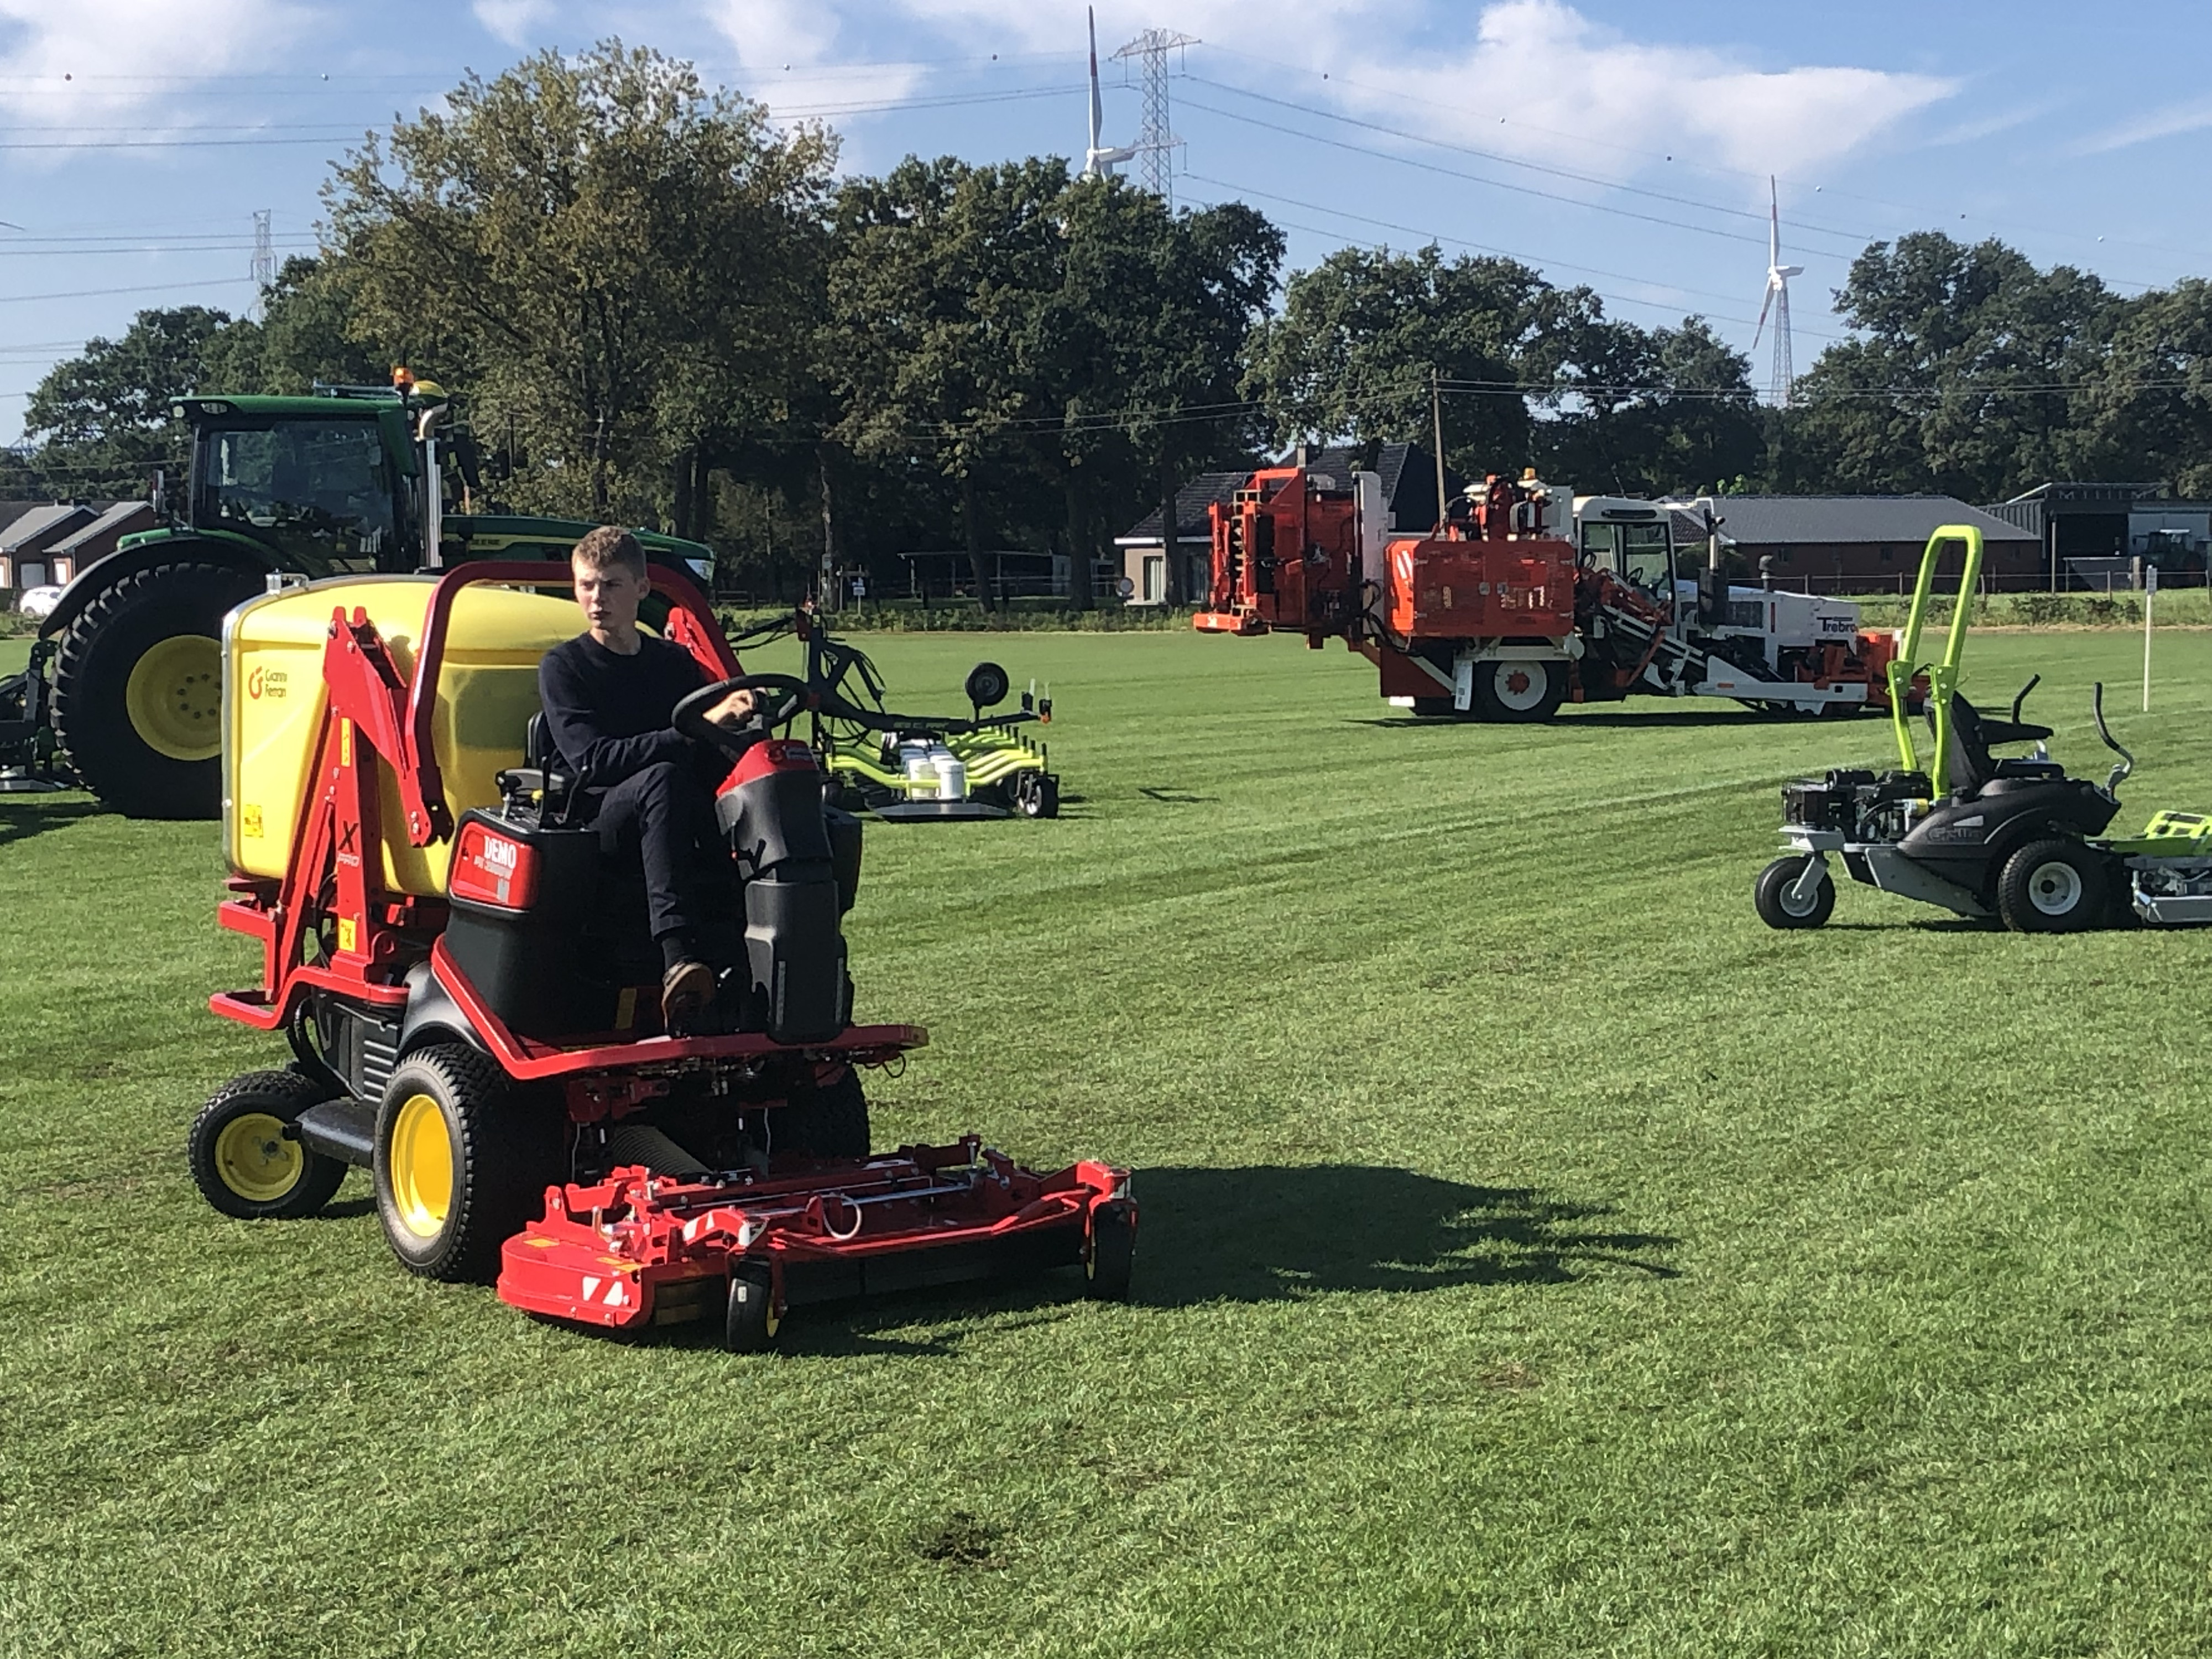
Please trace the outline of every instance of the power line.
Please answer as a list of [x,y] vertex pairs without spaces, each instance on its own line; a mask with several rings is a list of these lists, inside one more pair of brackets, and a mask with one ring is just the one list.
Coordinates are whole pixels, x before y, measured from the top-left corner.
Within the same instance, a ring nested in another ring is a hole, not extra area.
[[80,298],[173,292],[177,290],[239,286],[250,281],[250,277],[237,277],[109,289],[78,289],[60,293],[10,295],[0,295],[0,304],[69,300]]

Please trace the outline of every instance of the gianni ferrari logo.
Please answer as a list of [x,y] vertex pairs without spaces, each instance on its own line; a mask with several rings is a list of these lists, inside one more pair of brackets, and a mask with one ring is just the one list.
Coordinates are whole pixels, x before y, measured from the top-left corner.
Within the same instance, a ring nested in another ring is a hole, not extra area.
[[257,665],[246,677],[246,689],[249,698],[257,701],[264,699],[276,700],[284,698],[287,695],[288,676],[284,671]]

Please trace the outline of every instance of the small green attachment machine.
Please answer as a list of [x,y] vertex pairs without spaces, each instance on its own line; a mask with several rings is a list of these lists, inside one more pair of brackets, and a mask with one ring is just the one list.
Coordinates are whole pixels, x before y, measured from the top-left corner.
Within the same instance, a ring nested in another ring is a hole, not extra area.
[[[1048,748],[1022,728],[1050,723],[1053,708],[1048,684],[1041,696],[1033,680],[1017,712],[990,714],[1011,693],[1011,678],[1000,665],[985,660],[970,671],[963,688],[972,712],[967,720],[934,718],[880,730],[823,714],[818,702],[812,715],[811,743],[827,776],[831,805],[895,822],[1057,817],[1060,805],[1060,778],[1050,768]],[[804,607],[731,636],[732,647],[740,650],[790,635],[803,646],[805,684],[829,702],[884,712],[883,679],[871,659],[860,648],[833,636],[817,611]]]
[[[2117,791],[2134,763],[2106,726],[2100,684],[2092,701],[2097,731],[2119,759],[2102,784],[2069,776],[2044,748],[2051,731],[2019,718],[2038,675],[2015,696],[2008,720],[1984,716],[1957,688],[1982,553],[1981,532],[1969,526],[1937,528],[1926,546],[1908,620],[1888,672],[1899,768],[1892,771],[1835,770],[1784,786],[1783,838],[1791,850],[1766,866],[1754,884],[1754,907],[1771,927],[1816,928],[1830,919],[1836,898],[1829,860],[1838,859],[1852,880],[1972,918],[1999,918],[2014,931],[2054,933],[2141,923],[2167,926],[2212,922],[2212,820],[2188,813],[2159,812],[2141,836],[2115,840],[2104,835],[2119,807]],[[1954,541],[1966,548],[1957,601],[1941,658],[1922,665],[1918,656],[1942,553]],[[1933,750],[1924,771],[1906,710],[1906,694],[1919,672],[1926,674],[1925,710],[1933,732]],[[2029,756],[1996,759],[1991,749],[2031,741]]]
[[[592,526],[577,521],[469,510],[483,490],[475,446],[441,388],[398,369],[390,387],[331,386],[305,397],[191,397],[176,401],[171,414],[191,430],[191,470],[180,500],[155,495],[167,523],[123,538],[115,550],[78,571],[42,624],[27,672],[0,680],[0,788],[51,787],[69,773],[110,806],[136,817],[214,818],[221,808],[220,758],[229,697],[255,690],[223,684],[221,640],[226,616],[239,604],[283,585],[350,574],[405,574],[483,558],[560,559]],[[712,551],[702,544],[641,531],[648,557],[708,577]]]

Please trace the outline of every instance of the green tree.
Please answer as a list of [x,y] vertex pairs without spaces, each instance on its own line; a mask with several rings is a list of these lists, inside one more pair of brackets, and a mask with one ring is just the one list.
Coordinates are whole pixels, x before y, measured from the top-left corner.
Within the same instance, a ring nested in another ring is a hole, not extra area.
[[1749,360],[1724,344],[1701,318],[1687,318],[1678,328],[1650,330],[1590,315],[1564,331],[1553,372],[1555,415],[1537,425],[1538,465],[1547,477],[1586,489],[1644,497],[1697,491],[1717,478],[1733,477],[1757,470],[1765,450],[1762,422],[1748,380]]
[[208,344],[202,390],[247,395],[306,395],[316,384],[384,385],[398,358],[358,337],[353,318],[362,273],[340,255],[315,258],[296,256],[287,260],[263,299],[261,319],[239,319],[220,328]]
[[1547,384],[1553,365],[1535,349],[1559,328],[1573,301],[1559,300],[1534,270],[1511,259],[1462,256],[1447,261],[1432,244],[1410,254],[1344,248],[1289,280],[1281,315],[1262,327],[1255,343],[1247,387],[1265,404],[1279,441],[1409,441],[1432,447],[1431,374],[1449,387],[1442,410],[1447,462],[1468,474],[1518,469],[1531,458],[1533,427],[1525,390],[1529,373]]
[[1997,500],[2048,478],[2070,476],[2094,461],[2084,442],[2088,386],[2100,377],[2121,305],[2097,278],[2063,265],[2045,272],[2000,241],[1964,245],[1940,233],[1923,232],[1872,245],[1855,260],[1837,303],[1856,337],[1827,349],[1798,382],[1789,416],[1787,486],[1875,492],[1941,491],[1973,501]]
[[[398,122],[341,163],[325,194],[336,246],[359,272],[351,302],[355,338],[384,344],[447,384],[466,386],[479,426],[490,434],[514,422],[529,460],[509,484],[519,501],[603,516],[658,517],[672,505],[677,459],[787,406],[803,350],[817,222],[836,148],[828,133],[809,127],[779,135],[759,105],[703,87],[690,65],[611,40],[573,58],[542,52],[489,82],[471,74],[437,111]],[[695,461],[689,501],[701,498]]]

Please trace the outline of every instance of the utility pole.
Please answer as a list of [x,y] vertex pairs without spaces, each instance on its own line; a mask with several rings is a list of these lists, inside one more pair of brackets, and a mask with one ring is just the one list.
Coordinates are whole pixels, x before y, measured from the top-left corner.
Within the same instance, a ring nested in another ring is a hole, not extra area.
[[1200,43],[1199,39],[1177,32],[1156,28],[1146,30],[1113,54],[1115,60],[1142,64],[1142,113],[1140,131],[1133,149],[1139,162],[1142,186],[1171,208],[1175,152],[1183,143],[1171,131],[1169,91],[1168,55]]
[[1432,432],[1435,451],[1435,473],[1437,507],[1437,533],[1443,534],[1448,519],[1439,370],[1432,364],[1431,375]]
[[265,318],[266,298],[275,283],[276,271],[271,229],[272,211],[268,209],[253,212],[254,246],[250,275],[257,290],[251,309],[255,320]]

